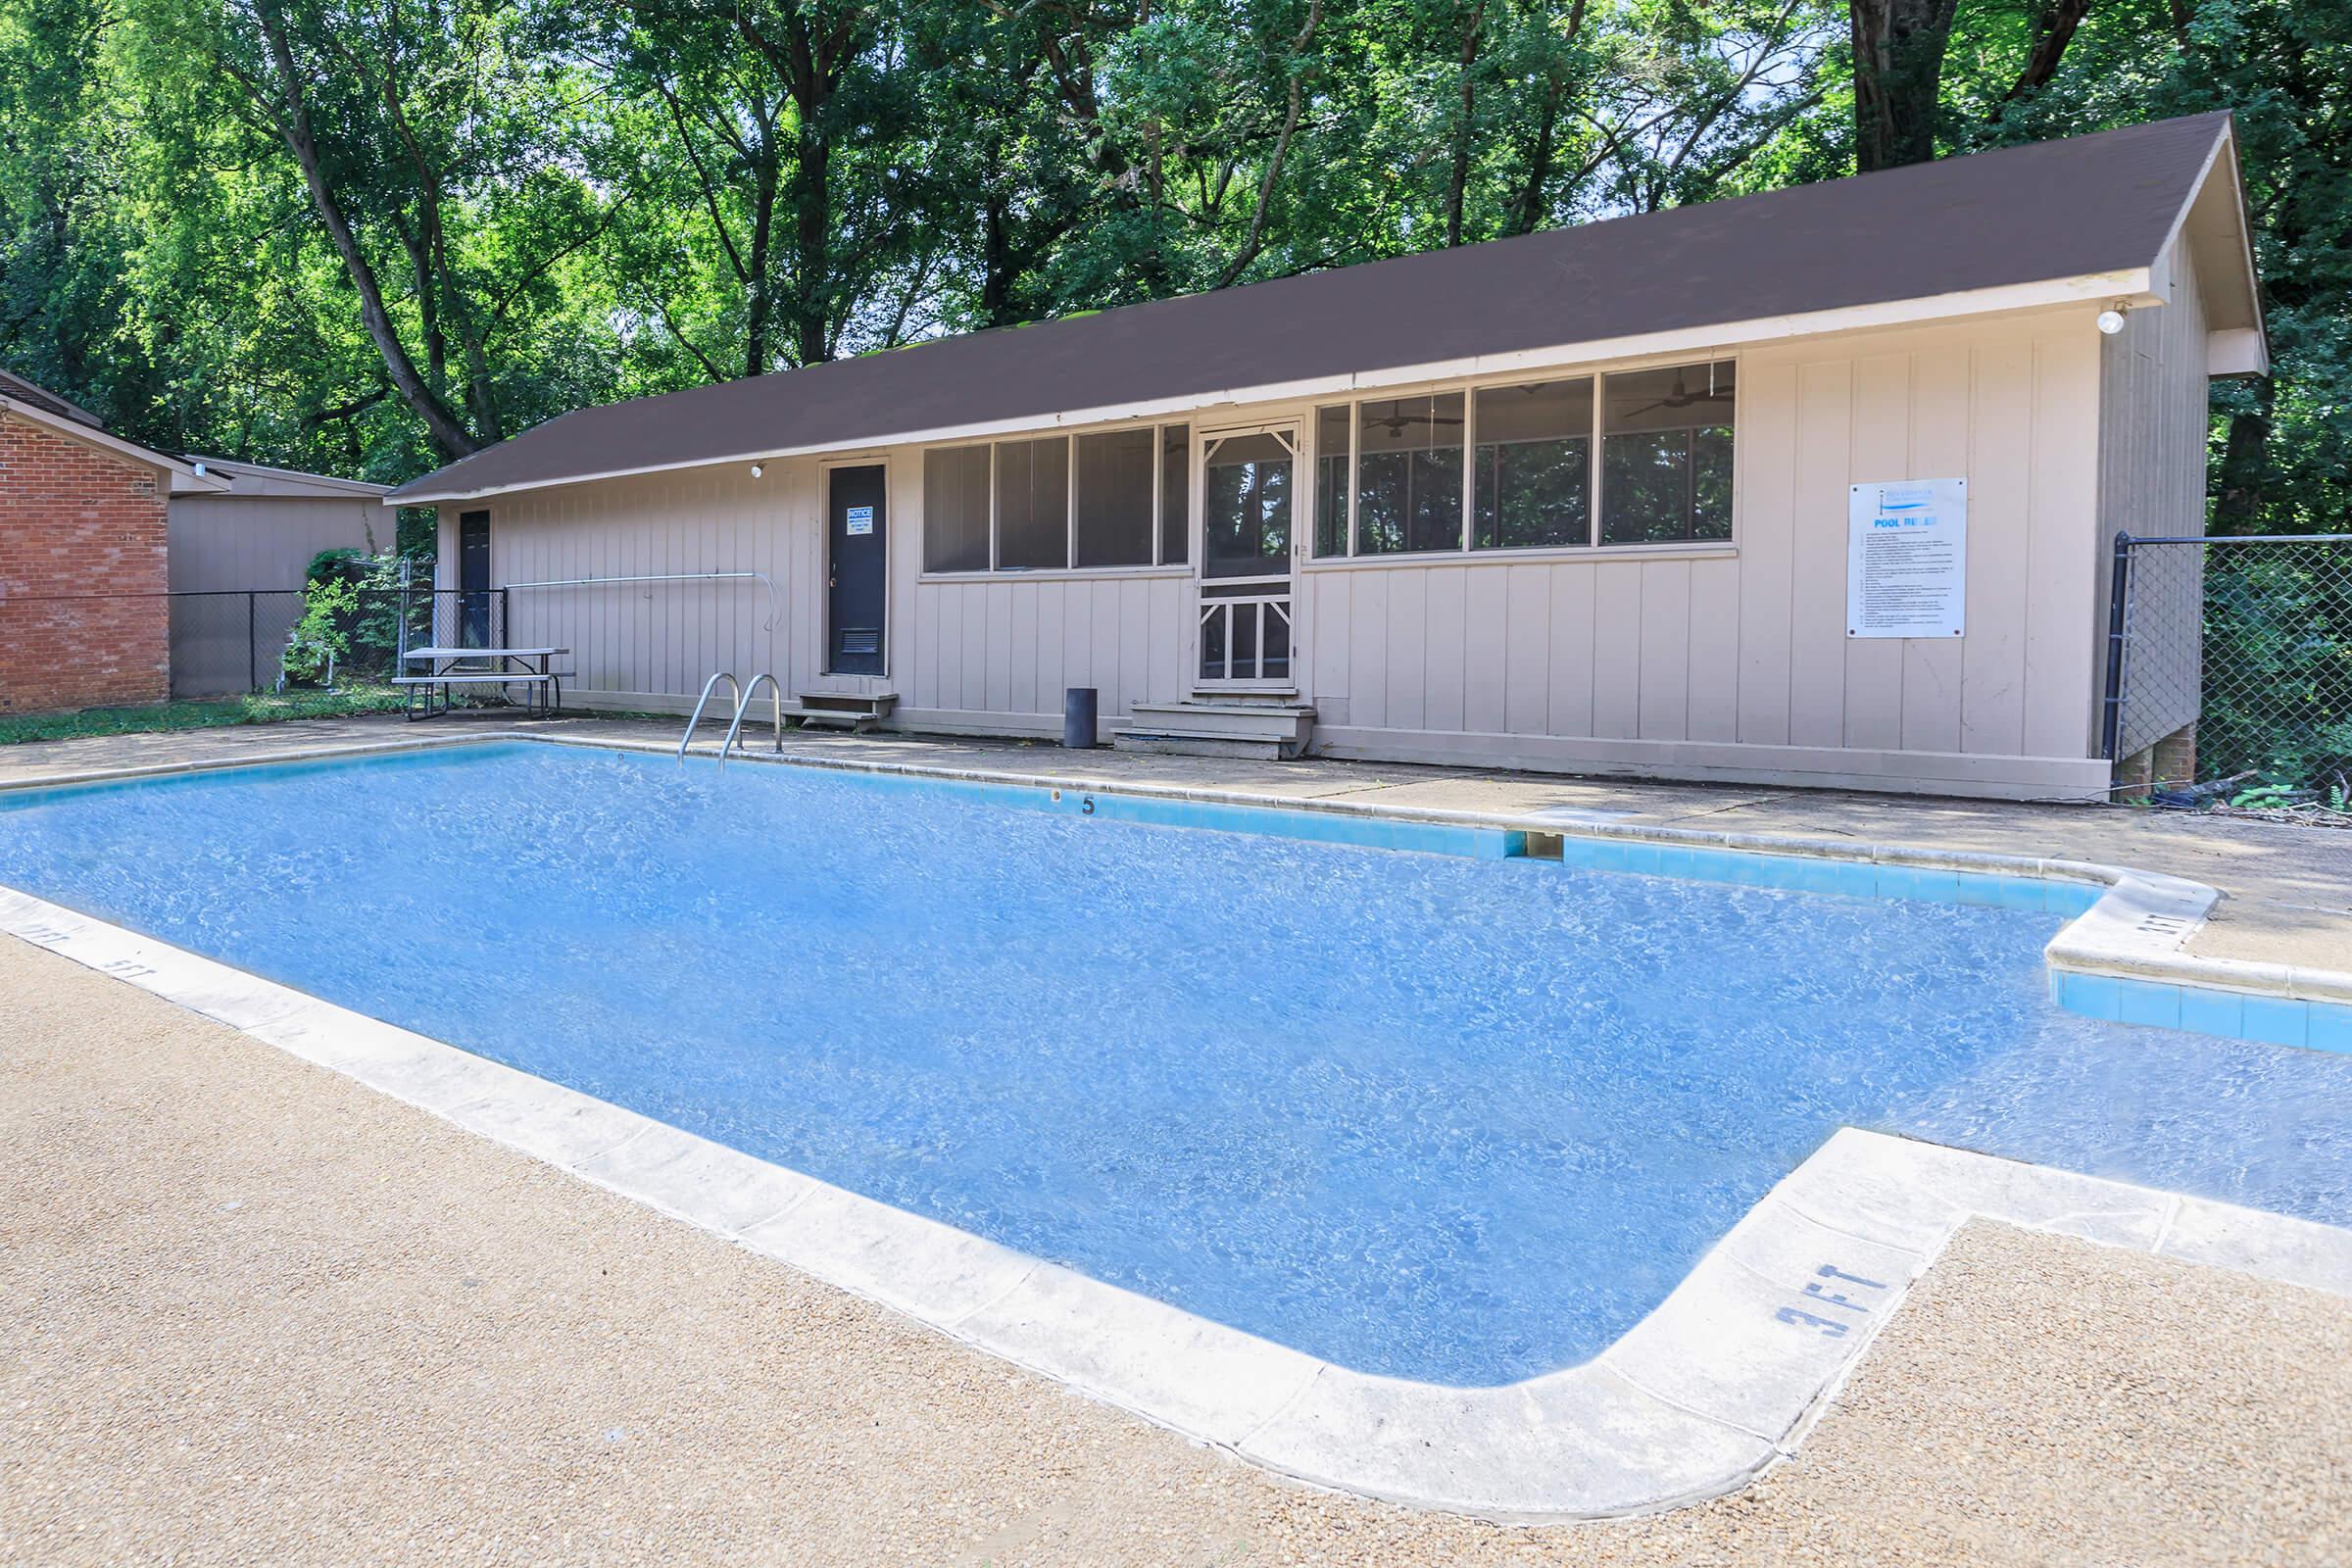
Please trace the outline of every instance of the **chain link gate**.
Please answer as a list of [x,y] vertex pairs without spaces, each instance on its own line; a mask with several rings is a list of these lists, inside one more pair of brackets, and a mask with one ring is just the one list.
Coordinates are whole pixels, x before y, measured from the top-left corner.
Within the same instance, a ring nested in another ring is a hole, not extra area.
[[[2104,755],[2120,765],[2160,744],[2153,783],[2186,785],[2224,780],[2275,786],[2288,796],[2323,801],[2352,789],[2352,534],[2133,538],[2126,533],[2116,539],[2112,567]],[[2192,724],[2193,743],[2176,741]]]

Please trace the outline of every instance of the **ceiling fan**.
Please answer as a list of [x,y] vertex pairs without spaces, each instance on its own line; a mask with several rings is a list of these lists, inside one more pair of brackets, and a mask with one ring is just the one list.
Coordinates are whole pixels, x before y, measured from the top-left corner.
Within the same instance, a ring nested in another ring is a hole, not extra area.
[[1702,402],[1731,400],[1735,394],[1730,387],[1716,389],[1711,369],[1708,388],[1703,391],[1687,390],[1683,369],[1677,368],[1672,392],[1660,399],[1629,413],[1626,417],[1635,417],[1657,409],[1680,410]]
[[1456,425],[1464,423],[1460,417],[1440,416],[1433,414],[1417,415],[1399,413],[1389,416],[1373,418],[1369,422],[1383,425],[1392,439],[1400,437],[1405,427],[1410,424]]

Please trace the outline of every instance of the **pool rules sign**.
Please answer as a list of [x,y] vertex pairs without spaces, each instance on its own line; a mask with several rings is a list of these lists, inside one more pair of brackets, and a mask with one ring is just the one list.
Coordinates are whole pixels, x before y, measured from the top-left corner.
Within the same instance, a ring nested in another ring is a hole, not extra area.
[[1964,634],[1967,520],[1966,480],[1954,478],[1852,485],[1850,491],[1847,582],[1848,635],[1853,638],[1951,638]]

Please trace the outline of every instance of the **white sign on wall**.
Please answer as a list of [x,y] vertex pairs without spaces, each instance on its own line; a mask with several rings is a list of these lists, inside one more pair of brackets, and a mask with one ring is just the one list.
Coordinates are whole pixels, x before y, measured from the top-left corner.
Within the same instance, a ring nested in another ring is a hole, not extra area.
[[874,509],[870,506],[855,506],[847,509],[847,520],[846,533],[850,536],[871,535],[874,530]]
[[1919,638],[1955,637],[1964,634],[1967,522],[1966,479],[1954,478],[1853,485],[1850,490],[1847,614],[1849,638]]

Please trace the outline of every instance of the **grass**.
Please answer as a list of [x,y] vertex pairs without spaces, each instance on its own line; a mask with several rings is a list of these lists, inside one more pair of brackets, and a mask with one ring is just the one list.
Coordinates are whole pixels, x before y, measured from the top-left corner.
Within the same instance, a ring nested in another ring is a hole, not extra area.
[[182,701],[144,707],[101,708],[66,712],[0,716],[0,745],[80,737],[172,731],[401,710],[403,695],[388,686],[348,682],[336,691],[296,690],[282,694],[259,693],[213,701]]

